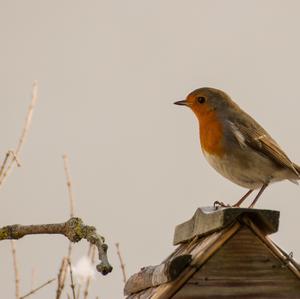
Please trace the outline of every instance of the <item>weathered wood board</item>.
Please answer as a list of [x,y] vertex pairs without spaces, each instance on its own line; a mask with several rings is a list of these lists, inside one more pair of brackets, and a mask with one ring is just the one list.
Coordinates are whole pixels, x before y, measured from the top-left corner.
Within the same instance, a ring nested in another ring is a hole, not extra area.
[[172,298],[177,299],[218,299],[241,298],[270,299],[279,298],[300,299],[300,281],[298,277],[286,267],[282,260],[275,256],[271,250],[245,225],[218,250],[183,286]]
[[213,207],[203,207],[197,209],[195,213],[191,219],[181,224],[176,226],[174,236],[173,244],[176,245],[187,241],[196,236],[200,237],[222,229],[226,227],[239,219],[243,214],[253,220],[263,233],[268,234],[275,233],[278,229],[280,212],[273,210],[267,210],[247,208],[222,208],[216,209]]

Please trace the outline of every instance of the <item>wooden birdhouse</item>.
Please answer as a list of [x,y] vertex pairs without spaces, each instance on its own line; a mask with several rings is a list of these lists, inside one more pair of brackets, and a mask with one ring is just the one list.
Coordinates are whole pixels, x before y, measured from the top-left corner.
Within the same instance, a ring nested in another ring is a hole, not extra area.
[[236,208],[213,209],[215,208],[198,208],[191,220],[177,226],[175,230],[174,245],[178,245],[174,252],[159,265],[142,268],[140,272],[130,277],[125,286],[124,292],[128,299],[165,299],[169,298],[178,299],[223,298],[290,298],[300,298],[300,268],[291,256],[278,247],[268,236],[278,230],[279,218],[279,211]]

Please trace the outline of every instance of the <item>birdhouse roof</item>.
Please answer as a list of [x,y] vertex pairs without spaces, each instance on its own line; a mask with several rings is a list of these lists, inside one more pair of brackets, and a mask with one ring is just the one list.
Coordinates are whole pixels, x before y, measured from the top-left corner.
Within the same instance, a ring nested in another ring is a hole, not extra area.
[[[251,295],[255,298],[281,298],[299,298],[300,290],[300,268],[290,254],[286,253],[273,242],[268,235],[277,231],[279,222],[279,211],[251,209],[231,208],[218,209],[210,208],[199,208],[190,220],[177,226],[174,235],[174,244],[179,245],[170,256],[159,265],[146,267],[129,278],[124,288],[124,292],[128,299],[143,299],[150,298],[154,299],[171,298],[181,299],[186,298],[219,298],[218,295],[222,294],[223,298],[230,298],[238,294],[240,298]],[[280,297],[281,292],[286,297]],[[225,293],[229,297],[224,297]]]

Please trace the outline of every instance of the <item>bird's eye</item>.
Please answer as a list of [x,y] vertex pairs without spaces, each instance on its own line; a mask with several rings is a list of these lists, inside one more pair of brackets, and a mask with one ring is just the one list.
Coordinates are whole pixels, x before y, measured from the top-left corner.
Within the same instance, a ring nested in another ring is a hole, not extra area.
[[201,104],[202,104],[206,102],[206,98],[202,96],[199,96],[197,99],[197,101]]

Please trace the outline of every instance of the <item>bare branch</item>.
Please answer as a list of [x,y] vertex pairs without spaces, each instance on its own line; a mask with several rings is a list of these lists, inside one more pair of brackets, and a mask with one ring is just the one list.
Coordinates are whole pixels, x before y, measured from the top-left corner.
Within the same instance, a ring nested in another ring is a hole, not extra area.
[[72,182],[69,169],[69,160],[67,155],[65,154],[63,155],[64,167],[66,177],[66,181],[68,190],[69,197],[70,209],[70,217],[74,217],[74,210],[75,212],[74,205],[74,199],[72,187]]
[[37,82],[35,81],[33,82],[32,93],[32,97],[31,102],[29,106],[25,121],[19,140],[15,151],[10,151],[7,153],[5,158],[1,167],[0,174],[1,174],[0,179],[0,186],[2,185],[5,179],[9,173],[15,161],[17,165],[20,166],[20,164],[18,160],[19,154],[23,145],[25,142],[30,126],[32,118],[34,108],[36,104],[37,98]]
[[0,240],[13,239],[20,239],[26,235],[35,234],[60,234],[65,236],[72,242],[77,242],[82,239],[86,239],[90,243],[96,245],[98,252],[98,256],[101,263],[96,266],[97,271],[105,275],[112,271],[112,266],[108,263],[107,252],[108,246],[104,242],[104,238],[97,233],[95,227],[91,226],[85,225],[81,219],[76,217],[74,217],[63,223],[50,224],[32,225],[20,225],[16,224],[7,226],[0,228]]
[[10,156],[12,152],[10,149],[6,154],[3,162],[0,169],[0,178],[1,178],[7,164],[9,160]]
[[65,256],[62,260],[62,261],[58,276],[58,284],[56,294],[56,299],[59,299],[61,295],[62,291],[64,287],[66,277],[66,273],[68,262],[67,264],[67,259]]
[[21,167],[21,164],[16,154],[13,150],[9,150],[8,152],[10,153],[13,159],[16,163],[17,167]]
[[119,258],[121,270],[122,270],[123,278],[124,285],[126,283],[127,279],[126,275],[125,266],[120,250],[119,243],[116,243],[115,245],[117,249],[117,254]]
[[68,250],[67,259],[71,260],[72,250],[72,242],[70,241],[68,246]]
[[[64,168],[66,179],[67,189],[68,191],[69,203],[70,217],[74,217],[75,212],[74,203],[74,199],[72,187],[72,182],[70,173],[69,168],[69,160],[67,155],[65,153],[63,156]],[[71,264],[72,246],[72,242],[69,242],[68,249],[67,259]],[[71,281],[73,278],[74,277],[71,277]],[[72,273],[70,270],[70,274]]]
[[13,261],[14,270],[15,278],[15,293],[16,299],[19,299],[20,297],[20,277],[19,270],[16,253],[16,248],[15,241],[13,240],[11,240],[11,246]]
[[50,284],[57,279],[55,278],[49,280],[48,281],[36,288],[32,290],[28,293],[18,299],[23,299],[30,296],[31,295],[35,293],[44,287]]
[[68,259],[69,270],[70,274],[71,286],[70,284],[72,291],[73,299],[76,299],[75,290],[75,286],[74,282],[73,275],[72,267],[70,259]]
[[[75,207],[74,209],[75,204],[74,203],[74,199],[72,187],[72,182],[70,173],[69,168],[69,160],[67,155],[65,153],[63,156],[64,168],[66,179],[67,189],[68,191],[69,203],[70,217],[74,217],[75,211]],[[69,242],[68,249],[67,260],[70,261],[71,261],[72,249],[72,242]],[[63,278],[66,279],[66,276]],[[73,277],[70,278],[73,279]],[[70,274],[72,273],[71,271]],[[63,284],[64,286],[64,281]]]
[[30,126],[32,118],[33,112],[37,99],[37,81],[35,81],[33,82],[32,93],[32,99],[30,105],[28,109],[27,115],[26,117],[24,126],[19,140],[17,147],[15,151],[15,154],[17,157],[26,139]]

